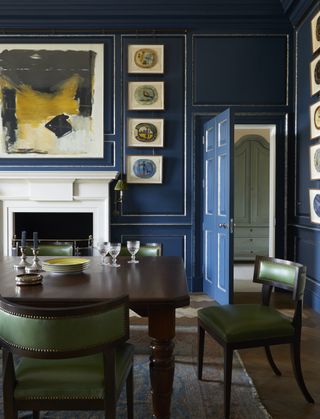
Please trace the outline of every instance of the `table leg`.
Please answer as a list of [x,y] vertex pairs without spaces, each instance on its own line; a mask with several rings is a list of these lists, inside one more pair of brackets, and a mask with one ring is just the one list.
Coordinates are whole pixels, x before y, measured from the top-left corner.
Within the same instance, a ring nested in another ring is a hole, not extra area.
[[150,369],[150,376],[152,392],[153,410],[153,417],[159,419],[166,419],[170,418],[170,407],[174,373],[174,357],[173,353],[174,345],[173,339],[175,335],[175,309],[171,307],[167,306],[166,307],[152,308],[149,313],[149,335],[152,339],[151,344]]

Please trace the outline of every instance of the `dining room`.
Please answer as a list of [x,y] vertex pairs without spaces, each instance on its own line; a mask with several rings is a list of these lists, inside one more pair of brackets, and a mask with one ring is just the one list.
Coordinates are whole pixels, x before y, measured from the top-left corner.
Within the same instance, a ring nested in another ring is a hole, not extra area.
[[[113,399],[118,399],[118,417],[190,418],[233,417],[248,418],[316,418],[320,413],[317,403],[320,396],[316,381],[320,378],[319,357],[320,272],[319,268],[320,182],[319,122],[320,62],[320,3],[313,0],[176,0],[170,1],[80,0],[2,0],[0,22],[0,295],[0,312],[9,319],[22,304],[21,317],[32,320],[31,308],[50,317],[73,317],[108,316],[114,298],[129,318],[120,343],[133,346],[126,354],[127,370]],[[236,350],[230,403],[226,395],[223,354],[215,341],[206,337],[204,357],[205,378],[200,380],[198,313],[208,307],[260,303],[261,284],[255,262],[258,255],[306,266],[304,289],[304,310],[295,290],[302,273],[297,274],[294,287],[281,292],[279,281],[271,298],[285,314],[293,314],[292,301],[284,302],[292,289],[301,311],[301,365],[291,371],[289,355],[281,345],[275,345],[275,359],[285,372],[280,379],[269,357],[255,349]],[[76,410],[75,418],[83,419],[91,417],[84,400],[77,406],[55,403],[47,407],[39,401],[34,410],[34,418],[69,418],[72,413],[58,413],[59,409]],[[295,393],[294,402],[272,396],[272,388],[285,388]],[[270,150],[270,162],[258,155],[257,139]],[[2,336],[7,370],[11,369],[10,347]],[[244,147],[238,131],[250,135],[251,144]],[[13,411],[0,407],[0,417],[15,418]],[[3,376],[11,387],[14,380],[4,367]],[[12,397],[4,387],[2,406]],[[94,411],[107,410],[101,402],[92,405]],[[260,183],[262,167],[270,183]],[[267,220],[261,212],[265,201],[269,211]],[[90,351],[109,349],[109,342]],[[29,357],[24,346],[19,356]],[[30,412],[33,404],[21,403]],[[63,361],[43,358],[41,362]],[[89,304],[93,309],[76,309]],[[268,243],[261,253],[260,243]]]

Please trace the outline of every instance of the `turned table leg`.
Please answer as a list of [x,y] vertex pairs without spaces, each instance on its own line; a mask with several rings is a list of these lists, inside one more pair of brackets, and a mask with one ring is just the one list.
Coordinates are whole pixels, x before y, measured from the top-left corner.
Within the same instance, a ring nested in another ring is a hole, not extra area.
[[152,339],[151,343],[150,368],[150,376],[152,393],[153,409],[153,417],[159,419],[165,419],[170,418],[170,408],[174,374],[174,354],[173,356],[174,344],[173,339],[175,335],[175,309],[169,306],[152,308],[149,313],[149,335]]

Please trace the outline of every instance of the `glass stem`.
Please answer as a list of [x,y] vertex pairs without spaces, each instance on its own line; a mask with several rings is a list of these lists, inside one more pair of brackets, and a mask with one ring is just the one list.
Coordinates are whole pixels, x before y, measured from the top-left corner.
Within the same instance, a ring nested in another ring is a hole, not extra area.
[[131,257],[131,259],[134,263],[135,259],[135,255],[134,253]]

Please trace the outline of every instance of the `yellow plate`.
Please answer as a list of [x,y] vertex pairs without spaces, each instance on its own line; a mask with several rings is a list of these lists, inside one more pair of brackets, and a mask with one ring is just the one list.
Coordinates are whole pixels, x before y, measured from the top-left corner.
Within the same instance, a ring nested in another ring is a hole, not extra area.
[[82,265],[90,262],[90,260],[83,258],[79,258],[76,257],[72,258],[60,258],[48,259],[43,262],[45,264],[52,265],[50,266],[54,266],[63,265],[61,266],[68,265]]

